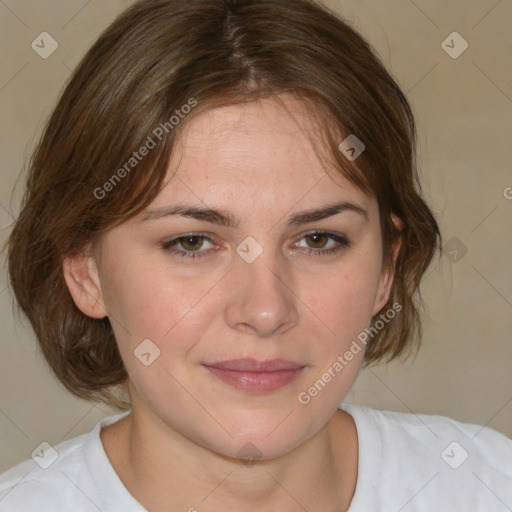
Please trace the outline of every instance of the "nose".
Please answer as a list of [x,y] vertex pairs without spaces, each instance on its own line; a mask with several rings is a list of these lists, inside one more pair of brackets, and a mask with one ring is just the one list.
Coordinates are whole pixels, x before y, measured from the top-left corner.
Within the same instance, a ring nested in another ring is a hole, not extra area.
[[296,306],[298,300],[292,289],[288,273],[284,270],[285,262],[280,266],[274,261],[261,255],[255,262],[247,263],[242,260],[237,261],[236,266],[230,273],[232,293],[225,310],[225,317],[229,326],[239,332],[255,334],[260,337],[269,337],[276,334],[281,334],[298,324],[298,312]]

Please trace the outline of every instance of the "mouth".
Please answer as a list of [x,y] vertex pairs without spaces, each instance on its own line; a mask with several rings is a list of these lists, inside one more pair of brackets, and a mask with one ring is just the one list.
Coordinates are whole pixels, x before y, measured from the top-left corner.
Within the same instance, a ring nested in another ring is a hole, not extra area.
[[202,364],[209,372],[224,382],[234,388],[248,392],[259,393],[272,392],[290,383],[298,377],[306,366],[290,361],[279,359],[264,361],[259,361],[252,359],[239,359],[233,360]]

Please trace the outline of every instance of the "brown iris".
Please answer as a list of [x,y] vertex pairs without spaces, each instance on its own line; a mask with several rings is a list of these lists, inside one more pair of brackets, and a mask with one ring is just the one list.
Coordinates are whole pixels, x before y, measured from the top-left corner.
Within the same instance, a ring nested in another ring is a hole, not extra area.
[[[313,248],[324,248],[327,243],[329,239],[329,236],[325,234],[321,233],[317,233],[313,234],[307,235],[304,238],[308,240],[308,245]],[[310,245],[309,241],[312,240],[314,244]]]
[[203,244],[203,238],[205,238],[201,236],[197,236],[193,235],[195,236],[187,236],[180,239],[180,242],[184,249],[188,251],[195,251],[201,248]]

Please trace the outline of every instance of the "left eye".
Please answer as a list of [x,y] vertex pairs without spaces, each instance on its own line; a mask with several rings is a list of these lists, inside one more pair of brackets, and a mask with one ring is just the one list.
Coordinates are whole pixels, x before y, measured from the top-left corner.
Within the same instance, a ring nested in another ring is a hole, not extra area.
[[[349,246],[349,241],[344,235],[328,232],[320,232],[316,231],[314,232],[306,233],[301,237],[299,242],[295,244],[295,247],[301,247],[306,249],[306,252],[310,254],[323,255],[339,251],[343,248]],[[306,245],[299,244],[301,241],[305,241]]]
[[309,234],[300,239],[308,242],[307,248],[323,249],[328,248],[329,241],[334,243],[333,237],[325,233],[315,233]]

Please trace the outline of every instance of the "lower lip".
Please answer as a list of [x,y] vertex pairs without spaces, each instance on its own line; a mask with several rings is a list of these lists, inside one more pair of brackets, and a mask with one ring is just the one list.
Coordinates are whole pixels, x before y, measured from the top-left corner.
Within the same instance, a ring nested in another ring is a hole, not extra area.
[[270,392],[278,389],[288,384],[297,378],[304,368],[266,372],[252,372],[221,369],[215,367],[205,366],[205,368],[227,384],[237,389],[255,393],[262,392]]

